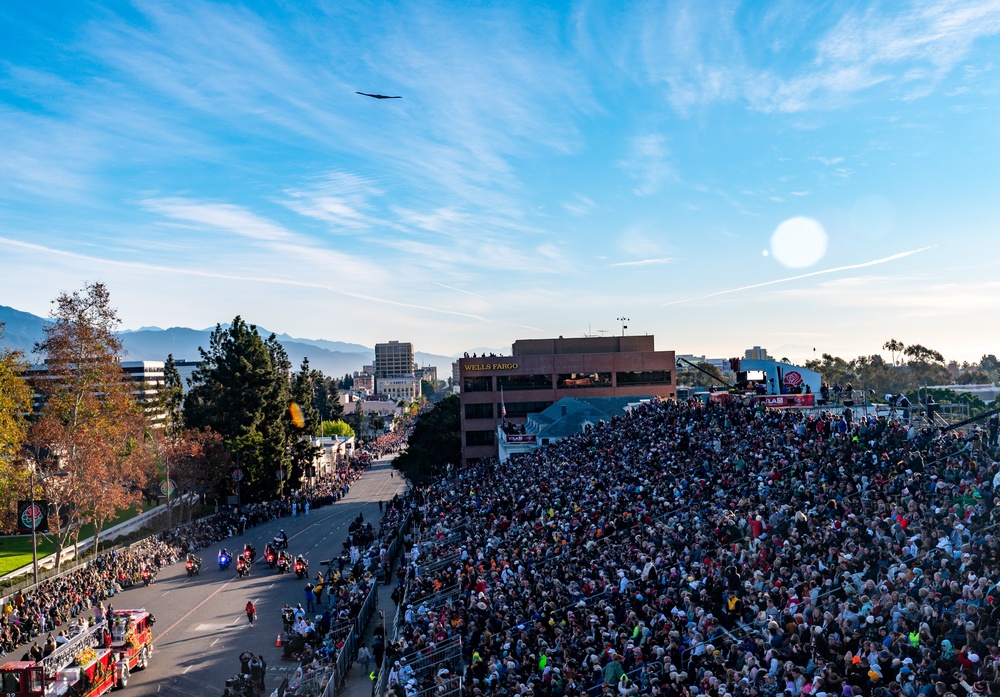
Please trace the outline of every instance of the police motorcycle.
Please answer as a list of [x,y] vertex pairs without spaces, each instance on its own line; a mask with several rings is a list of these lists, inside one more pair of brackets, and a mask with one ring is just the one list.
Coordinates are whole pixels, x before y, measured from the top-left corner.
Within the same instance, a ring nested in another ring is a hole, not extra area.
[[218,556],[218,562],[220,571],[225,571],[230,567],[232,560],[232,556],[227,549],[224,548],[219,551]]
[[296,557],[294,564],[294,570],[299,579],[304,578],[308,573],[308,561],[301,554]]
[[274,536],[273,541],[273,545],[276,550],[284,549],[288,549],[288,537],[284,530],[280,530],[278,534]]
[[202,562],[201,558],[189,553],[186,559],[186,566],[187,574],[189,577],[197,575],[200,573],[200,569]]

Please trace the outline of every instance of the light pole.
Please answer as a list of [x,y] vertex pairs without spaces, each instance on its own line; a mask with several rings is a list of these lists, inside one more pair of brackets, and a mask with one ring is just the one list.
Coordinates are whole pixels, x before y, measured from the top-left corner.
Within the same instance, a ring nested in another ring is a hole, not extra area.
[[166,500],[168,515],[168,534],[172,527],[172,520],[171,487],[170,467],[169,456],[164,457],[166,472],[166,481],[165,485],[166,489]]

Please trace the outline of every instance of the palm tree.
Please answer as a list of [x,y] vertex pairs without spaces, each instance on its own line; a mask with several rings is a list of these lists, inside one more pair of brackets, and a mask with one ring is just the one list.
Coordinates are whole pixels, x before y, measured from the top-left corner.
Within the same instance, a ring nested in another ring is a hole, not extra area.
[[889,351],[892,355],[893,368],[896,366],[896,356],[904,350],[905,346],[902,342],[894,339],[891,339],[884,343],[882,349]]

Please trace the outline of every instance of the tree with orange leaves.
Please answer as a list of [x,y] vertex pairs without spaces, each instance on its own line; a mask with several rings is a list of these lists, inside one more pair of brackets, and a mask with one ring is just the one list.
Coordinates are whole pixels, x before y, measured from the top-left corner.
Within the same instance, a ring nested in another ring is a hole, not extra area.
[[95,547],[105,524],[118,513],[138,501],[144,477],[142,467],[149,459],[146,436],[148,423],[142,408],[133,391],[135,387],[121,369],[122,346],[116,332],[120,323],[106,287],[100,283],[87,283],[82,291],[60,294],[50,315],[54,321],[45,328],[45,339],[34,348],[44,358],[45,371],[34,378],[34,386],[43,403],[29,435],[30,466],[35,468],[36,480],[49,504],[54,524],[51,534],[56,546],[58,569],[60,551],[79,536],[80,527],[90,521],[95,526]]

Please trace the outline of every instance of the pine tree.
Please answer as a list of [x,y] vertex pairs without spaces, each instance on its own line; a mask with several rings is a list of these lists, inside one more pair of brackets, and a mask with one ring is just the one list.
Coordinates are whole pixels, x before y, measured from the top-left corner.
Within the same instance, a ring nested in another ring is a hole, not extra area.
[[293,483],[300,482],[302,477],[315,476],[312,472],[316,458],[322,453],[322,448],[311,445],[310,436],[319,435],[321,422],[313,401],[316,372],[310,369],[308,358],[304,358],[299,371],[293,377],[291,384],[291,401],[299,407],[304,418],[304,425],[301,429],[290,419],[285,419],[289,429],[288,436],[290,444],[291,468],[288,479]]
[[254,501],[270,498],[276,493],[278,481],[275,475],[279,469],[288,465],[286,420],[288,405],[288,360],[277,341],[266,342],[260,338],[255,325],[247,325],[238,315],[226,330],[218,325],[212,334],[208,349],[200,349],[202,364],[192,375],[190,389],[184,400],[185,427],[199,429],[210,428],[222,435],[227,448],[237,466],[244,474],[244,479],[237,487],[242,501]]

